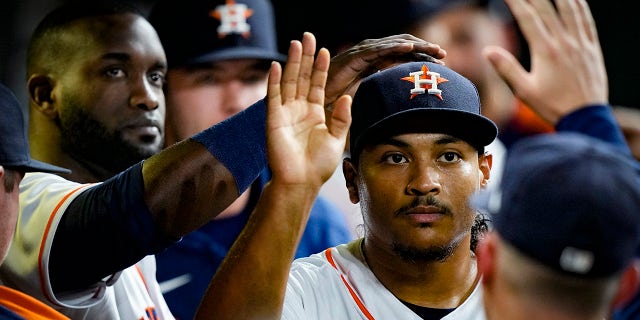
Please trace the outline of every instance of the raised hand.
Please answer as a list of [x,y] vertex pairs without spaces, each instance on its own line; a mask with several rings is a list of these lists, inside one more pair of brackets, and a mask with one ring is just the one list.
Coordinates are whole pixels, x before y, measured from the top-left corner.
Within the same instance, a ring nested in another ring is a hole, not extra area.
[[316,44],[315,37],[310,33],[305,33],[301,41],[291,41],[287,62],[283,71],[278,63],[273,63],[270,71],[267,96],[267,148],[268,160],[272,173],[272,179],[264,188],[254,211],[245,227],[216,273],[201,303],[196,319],[279,319],[282,311],[286,285],[292,260],[308,219],[310,211],[322,185],[333,173],[345,147],[347,133],[351,122],[351,97],[347,96],[337,99],[329,126],[325,123],[324,92],[330,58],[327,49],[321,49],[315,58]]
[[267,132],[267,153],[273,176],[272,180],[289,184],[311,184],[319,188],[333,173],[340,159],[346,143],[346,138],[351,120],[350,115],[351,97],[344,96],[336,101],[335,110],[331,115],[331,121],[325,123],[324,102],[324,91],[330,59],[329,52],[324,48],[320,49],[314,63],[316,44],[315,37],[310,33],[304,33],[302,42],[292,41],[288,54],[288,59],[283,74],[279,64],[274,62],[270,71],[268,89]]
[[561,117],[582,107],[595,104],[608,104],[608,81],[603,57],[594,20],[585,0],[555,0],[556,9],[550,0],[505,0],[509,7],[529,45],[531,60],[531,71],[526,71],[513,55],[502,48],[493,46],[485,48],[484,53],[486,57],[517,96],[552,124],[556,124]]

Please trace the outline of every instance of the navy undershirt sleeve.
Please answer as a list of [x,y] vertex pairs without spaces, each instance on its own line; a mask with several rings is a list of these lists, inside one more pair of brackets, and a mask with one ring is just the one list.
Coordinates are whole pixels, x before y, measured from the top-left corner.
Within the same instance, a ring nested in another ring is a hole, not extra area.
[[239,193],[244,192],[257,178],[262,170],[267,169],[266,144],[266,101],[262,99],[248,108],[225,120],[195,135],[191,138],[204,145],[208,151],[227,167],[234,177]]
[[63,215],[56,231],[50,255],[50,268],[51,282],[56,292],[81,289],[93,284],[105,277],[133,265],[147,255],[154,254],[175,243],[179,239],[171,239],[165,236],[156,228],[150,212],[144,201],[144,186],[142,174],[142,161],[123,172],[104,182],[84,191],[74,199]]
[[556,124],[556,131],[570,131],[582,133],[609,143],[621,149],[626,155],[631,156],[631,152],[627,144],[624,136],[615,119],[615,117],[609,105],[593,105],[573,112],[565,116]]

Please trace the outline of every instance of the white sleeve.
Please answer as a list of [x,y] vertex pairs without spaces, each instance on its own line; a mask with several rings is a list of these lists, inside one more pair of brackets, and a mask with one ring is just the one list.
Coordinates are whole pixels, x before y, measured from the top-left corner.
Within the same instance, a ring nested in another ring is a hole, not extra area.
[[[70,293],[64,296],[56,296],[52,289],[48,272],[49,256],[55,232],[62,215],[74,198],[84,190],[96,184],[81,184],[69,181],[53,174],[43,173],[27,173],[20,185],[20,209],[14,237],[5,261],[0,268],[0,279],[4,284],[22,291],[51,305],[71,308],[86,307],[97,303],[104,297],[106,282],[101,282],[77,292]],[[108,278],[113,281],[117,275]]]

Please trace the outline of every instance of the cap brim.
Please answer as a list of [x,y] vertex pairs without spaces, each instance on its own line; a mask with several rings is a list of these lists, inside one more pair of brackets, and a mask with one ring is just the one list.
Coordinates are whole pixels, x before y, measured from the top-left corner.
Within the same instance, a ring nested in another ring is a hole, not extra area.
[[475,147],[479,149],[488,145],[495,140],[498,130],[496,126],[492,121],[485,117],[477,114],[459,110],[436,108],[411,109],[396,113],[379,121],[363,132],[355,143],[358,149],[367,144],[388,137],[406,133],[444,133],[463,140]]
[[7,165],[7,167],[13,167],[21,169],[27,172],[36,172],[59,173],[71,173],[71,171],[67,169],[49,164],[32,159],[27,162],[22,164],[14,165]]
[[236,47],[219,50],[207,54],[201,55],[195,58],[187,60],[184,64],[194,64],[212,62],[235,59],[256,59],[285,62],[288,56],[273,51],[255,47],[245,47],[239,46]]

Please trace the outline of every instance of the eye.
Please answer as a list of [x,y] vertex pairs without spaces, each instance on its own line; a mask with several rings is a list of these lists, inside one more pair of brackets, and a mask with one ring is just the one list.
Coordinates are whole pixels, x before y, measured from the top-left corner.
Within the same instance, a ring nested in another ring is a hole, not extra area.
[[105,70],[105,74],[109,77],[114,78],[120,78],[125,76],[125,73],[123,69],[113,67],[115,68],[109,68]]
[[159,87],[161,87],[164,85],[165,81],[165,75],[163,72],[157,71],[153,71],[155,72],[151,72],[148,77],[149,77],[150,82]]
[[387,163],[394,164],[399,164],[408,162],[408,159],[403,155],[398,153],[394,153],[392,154],[388,154],[383,157],[383,161]]
[[247,72],[245,76],[242,77],[241,81],[246,84],[249,85],[256,84],[260,84],[267,79],[268,75],[268,71],[260,72],[256,71],[254,72]]
[[439,162],[452,163],[458,162],[461,158],[462,157],[458,154],[454,152],[445,152],[445,153],[440,156],[439,156],[438,160]]

